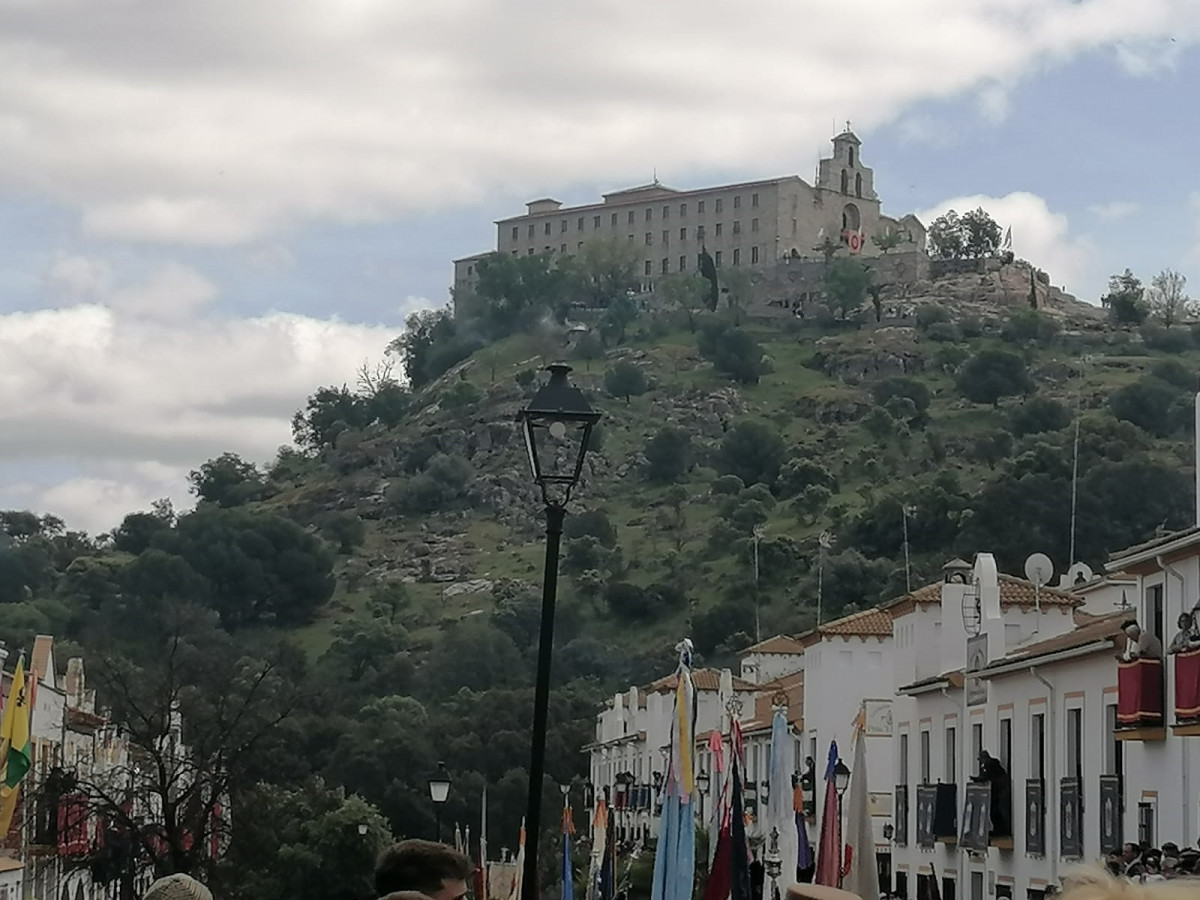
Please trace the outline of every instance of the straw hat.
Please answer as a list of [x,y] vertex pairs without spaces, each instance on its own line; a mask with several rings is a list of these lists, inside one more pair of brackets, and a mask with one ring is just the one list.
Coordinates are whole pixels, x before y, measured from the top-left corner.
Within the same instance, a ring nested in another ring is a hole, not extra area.
[[787,894],[788,900],[863,900],[859,895],[838,888],[816,884],[793,884],[788,890]]

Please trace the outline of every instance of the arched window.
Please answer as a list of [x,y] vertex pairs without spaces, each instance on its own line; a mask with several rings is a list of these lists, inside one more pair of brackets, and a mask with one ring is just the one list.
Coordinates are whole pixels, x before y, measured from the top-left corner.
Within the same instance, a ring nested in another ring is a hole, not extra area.
[[844,194],[848,193],[848,184],[849,184],[847,171],[844,168],[841,172],[841,192]]
[[855,193],[857,197],[862,198],[862,173],[856,173],[855,180]]
[[843,231],[847,230],[857,232],[860,228],[861,221],[858,207],[851,203],[849,203],[844,206],[842,218],[843,224]]
[[853,168],[855,164],[855,149],[852,145],[848,149],[849,165]]

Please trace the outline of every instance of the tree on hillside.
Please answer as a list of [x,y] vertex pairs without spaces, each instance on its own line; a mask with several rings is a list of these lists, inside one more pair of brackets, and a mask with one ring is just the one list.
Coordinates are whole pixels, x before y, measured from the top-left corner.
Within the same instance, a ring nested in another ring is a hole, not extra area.
[[1186,423],[1189,411],[1189,394],[1151,374],[1116,390],[1109,398],[1109,409],[1118,420],[1127,421],[1149,433],[1161,437],[1168,437]]
[[715,369],[728,375],[743,384],[757,384],[765,370],[762,348],[750,334],[723,321],[709,321],[702,326],[698,338],[698,348],[702,356],[711,361]]
[[655,292],[663,304],[669,307],[676,307],[684,312],[690,332],[696,331],[696,315],[704,308],[709,290],[709,283],[695,271],[674,273],[660,278],[655,284]]
[[600,326],[601,332],[607,340],[616,345],[624,344],[627,328],[637,320],[640,311],[637,301],[628,293],[623,293],[609,300],[607,308],[601,319]]
[[895,398],[903,398],[911,401],[916,413],[915,419],[923,420],[929,407],[932,397],[930,390],[923,382],[909,376],[893,376],[878,382],[871,389],[873,399],[877,405],[885,407]]
[[1041,311],[1029,308],[1025,308],[1016,311],[1007,319],[1002,327],[1001,336],[1005,341],[1017,343],[1031,342],[1049,344],[1060,334],[1061,326],[1057,320]]
[[691,447],[691,436],[687,431],[670,425],[662,427],[647,443],[644,452],[647,463],[646,473],[649,480],[664,483],[673,483],[684,475],[690,465]]
[[387,351],[400,359],[411,388],[415,390],[434,380],[483,346],[483,342],[473,327],[458,322],[449,306],[438,310],[423,310],[410,314],[406,320],[406,330],[389,344]]
[[1108,310],[1112,322],[1121,325],[1141,325],[1145,320],[1149,312],[1146,305],[1144,285],[1128,268],[1122,274],[1110,276],[1108,284],[1108,292],[1101,297],[1101,305]]
[[1070,410],[1061,402],[1041,396],[1034,396],[1009,411],[1009,428],[1016,437],[1022,437],[1026,435],[1059,430],[1068,426],[1072,420]]
[[777,478],[786,457],[786,447],[779,432],[764,423],[752,420],[743,420],[734,425],[722,439],[719,450],[719,461],[722,473],[736,475],[746,485],[761,483],[771,488]]
[[967,253],[966,241],[967,236],[958,214],[953,209],[934,219],[927,230],[927,241],[932,256],[943,259],[962,259]]
[[964,231],[965,255],[971,258],[982,258],[994,255],[1000,246],[1002,238],[1001,228],[983,208],[980,207],[963,215],[960,220],[960,224]]
[[498,252],[489,255],[477,263],[476,295],[483,301],[481,325],[494,340],[514,333],[526,331],[546,316],[560,322],[565,317],[574,280],[571,265],[559,266],[556,256],[546,253],[520,257]]
[[321,387],[308,398],[305,409],[295,413],[292,422],[293,438],[297,445],[311,451],[317,451],[332,446],[339,434],[349,429],[364,428],[369,422],[366,408],[355,394],[344,387]]
[[593,308],[609,308],[616,299],[626,296],[628,292],[637,290],[640,284],[638,269],[641,262],[641,255],[636,246],[627,241],[614,239],[587,241],[581,250],[565,264],[568,277],[577,283],[577,290],[587,305]]
[[985,210],[981,207],[960,216],[953,209],[936,218],[929,227],[927,237],[932,256],[944,259],[981,258],[993,255],[1000,247],[1002,236],[1000,227]]
[[723,272],[721,293],[725,300],[727,307],[734,314],[734,324],[740,324],[744,315],[746,307],[752,297],[754,288],[752,272],[748,269],[740,267],[730,267]]
[[861,308],[866,298],[873,274],[869,268],[857,259],[844,258],[833,261],[824,277],[823,286],[830,308],[830,313],[844,319]]
[[606,392],[612,397],[625,399],[628,405],[632,396],[639,396],[648,390],[648,385],[646,377],[640,366],[623,359],[615,364],[606,371],[604,380]]
[[155,546],[182,558],[209,583],[206,599],[227,628],[272,622],[287,625],[306,624],[333,593],[335,582],[333,571],[334,555],[323,542],[290,519],[276,515],[239,509],[201,508],[180,518],[174,531],[158,535]]
[[1168,328],[1173,326],[1194,313],[1194,303],[1186,292],[1186,277],[1179,272],[1167,269],[1152,278],[1150,288],[1146,295],[1147,305],[1152,316]]
[[959,371],[956,381],[957,390],[967,399],[975,403],[988,403],[996,408],[1004,397],[1029,394],[1033,389],[1033,384],[1024,361],[1019,355],[1005,350],[985,349],[968,359]]
[[234,453],[227,452],[202,464],[198,470],[191,471],[188,476],[191,491],[202,501],[216,504],[222,507],[238,506],[261,498],[265,485],[265,479],[257,467]]
[[872,241],[876,246],[885,255],[903,243],[904,237],[900,231],[890,226],[889,227],[877,233],[872,236]]

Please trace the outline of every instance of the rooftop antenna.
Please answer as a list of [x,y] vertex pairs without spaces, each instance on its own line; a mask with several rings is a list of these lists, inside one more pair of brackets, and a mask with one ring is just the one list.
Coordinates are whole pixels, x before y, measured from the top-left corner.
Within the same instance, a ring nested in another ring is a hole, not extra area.
[[915,508],[906,503],[902,503],[903,541],[905,562],[906,594],[912,594],[911,579],[910,548],[908,530],[908,520],[910,516],[915,517]]
[[[1076,403],[1073,444],[1073,451],[1069,548],[1069,566],[1076,562],[1075,553],[1077,512],[1077,495],[1079,452],[1080,426],[1082,411],[1082,380],[1076,392]],[[1081,361],[1085,371],[1092,359],[1091,355],[1085,355]],[[1200,523],[1200,506],[1198,506],[1198,523]],[[1198,475],[1198,484],[1200,484],[1200,475]]]
[[833,540],[832,535],[827,531],[823,531],[818,538],[819,549],[818,550],[818,581],[817,614],[817,627],[819,628],[822,622],[823,600],[823,570],[825,555],[826,551],[832,546]]
[[657,170],[655,166],[652,170],[652,182],[655,186],[659,186],[659,180],[657,176]]
[[1054,567],[1050,558],[1042,553],[1034,553],[1027,558],[1024,567],[1024,571],[1027,578],[1034,586],[1035,592],[1035,612],[1040,613],[1040,589],[1049,583],[1054,573]]

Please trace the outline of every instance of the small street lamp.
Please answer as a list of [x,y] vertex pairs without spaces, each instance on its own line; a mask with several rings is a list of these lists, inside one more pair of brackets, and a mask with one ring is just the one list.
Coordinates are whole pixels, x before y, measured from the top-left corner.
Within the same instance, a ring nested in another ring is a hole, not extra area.
[[581,391],[569,383],[570,366],[556,364],[547,367],[550,377],[518,415],[529,459],[533,479],[540,489],[546,514],[546,547],[541,620],[533,717],[526,824],[528,835],[522,885],[522,900],[536,900],[538,893],[538,851],[553,642],[559,551],[566,505],[573,489],[579,482],[592,431],[602,415],[591,407]]
[[851,771],[839,757],[834,769],[834,783],[837,796],[838,830],[839,834],[838,875],[838,888],[842,886],[843,878],[841,861],[844,857],[844,833],[843,798],[850,781]]
[[434,806],[436,827],[436,840],[440,843],[442,839],[441,826],[441,806],[446,803],[451,785],[451,777],[444,762],[439,762],[437,770],[428,780],[428,786],[431,800]]
[[[699,812],[700,820],[702,824],[706,821],[704,813],[705,796],[709,790],[710,784],[710,776],[707,770],[701,770],[696,777],[696,784],[699,803]],[[710,835],[710,840],[714,839]]]
[[357,830],[360,837],[365,837],[368,832],[368,825],[365,823],[361,823],[357,825]]

